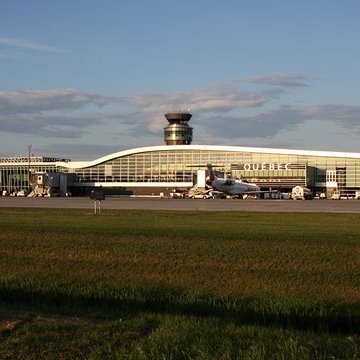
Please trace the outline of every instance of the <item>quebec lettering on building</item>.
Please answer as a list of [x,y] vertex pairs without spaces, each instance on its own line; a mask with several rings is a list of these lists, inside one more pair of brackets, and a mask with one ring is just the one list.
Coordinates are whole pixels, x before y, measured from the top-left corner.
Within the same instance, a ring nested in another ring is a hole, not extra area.
[[231,164],[231,170],[255,171],[273,171],[278,170],[287,171],[295,169],[303,169],[307,168],[305,163],[300,164],[284,163],[245,163],[243,164]]

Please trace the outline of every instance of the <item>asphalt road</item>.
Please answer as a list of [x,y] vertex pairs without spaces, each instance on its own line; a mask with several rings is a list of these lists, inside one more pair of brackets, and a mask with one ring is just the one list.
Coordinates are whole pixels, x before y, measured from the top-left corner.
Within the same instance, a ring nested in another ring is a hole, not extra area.
[[[194,210],[217,211],[251,211],[274,212],[321,212],[344,213],[360,213],[360,200],[320,200],[304,201],[282,200],[249,200],[227,199],[169,199],[151,198],[109,197],[101,203],[101,209],[136,209],[159,210]],[[94,207],[94,201],[87,198],[33,198],[11,197],[0,197],[0,208],[55,208],[88,209],[93,211]]]

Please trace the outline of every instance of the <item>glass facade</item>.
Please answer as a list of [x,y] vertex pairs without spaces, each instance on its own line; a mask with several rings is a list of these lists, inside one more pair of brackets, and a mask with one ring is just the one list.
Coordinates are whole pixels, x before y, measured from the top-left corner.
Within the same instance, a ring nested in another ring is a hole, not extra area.
[[[360,159],[330,156],[313,156],[297,154],[261,153],[260,152],[194,149],[190,146],[186,149],[168,149],[164,146],[162,150],[140,152],[114,158],[94,166],[80,169],[73,169],[77,176],[79,182],[90,183],[116,182],[129,183],[157,183],[192,182],[198,170],[205,169],[207,163],[212,163],[216,170],[225,174],[257,183],[260,187],[267,188],[273,187],[290,188],[296,185],[307,186],[311,188],[317,188],[326,187],[327,182],[336,181],[339,187],[352,189],[360,188]],[[330,171],[333,175],[331,179],[327,178]]]
[[[135,149],[117,153],[91,162],[80,162],[62,161],[47,163],[36,162],[30,166],[39,171],[60,172],[74,175],[76,180],[68,186],[87,187],[103,185],[109,188],[137,186],[152,187],[165,183],[172,187],[174,183],[187,185],[194,182],[198,170],[205,170],[207,163],[211,163],[216,171],[222,172],[225,176],[229,175],[256,183],[263,189],[273,188],[290,189],[296,185],[306,186],[313,189],[321,189],[335,184],[340,191],[360,190],[360,154],[351,154],[347,157],[339,153],[308,152],[250,148],[244,148],[198,145],[180,145],[178,146],[158,146]],[[20,189],[28,187],[28,174],[29,166],[25,163],[5,163],[0,161],[0,190],[8,190]]]
[[[27,163],[26,165],[19,163],[9,163],[5,164],[0,162],[0,191],[6,191],[9,193],[25,190],[30,188],[29,176],[29,167]],[[35,165],[36,171],[43,172],[54,172],[58,171],[56,165],[52,164],[39,163]],[[31,165],[30,171],[35,171],[33,165]]]

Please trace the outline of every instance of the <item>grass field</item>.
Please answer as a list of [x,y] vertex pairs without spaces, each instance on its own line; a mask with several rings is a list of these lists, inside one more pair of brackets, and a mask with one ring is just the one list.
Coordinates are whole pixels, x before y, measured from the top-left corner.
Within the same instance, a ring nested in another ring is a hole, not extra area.
[[339,359],[360,358],[360,224],[358,215],[349,214],[218,212],[124,211],[106,211],[96,216],[89,211],[68,210],[0,209],[0,330],[0,358],[54,358],[69,358],[194,359],[231,359],[235,358],[254,359]]

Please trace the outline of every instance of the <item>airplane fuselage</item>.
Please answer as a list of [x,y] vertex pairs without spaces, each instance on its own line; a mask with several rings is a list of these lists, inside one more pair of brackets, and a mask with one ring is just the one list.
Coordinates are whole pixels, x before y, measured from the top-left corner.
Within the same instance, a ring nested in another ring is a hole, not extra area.
[[207,164],[209,175],[209,184],[216,190],[232,196],[241,196],[247,194],[256,193],[260,193],[260,187],[254,184],[231,178],[226,179],[217,177],[214,172],[211,164]]
[[255,184],[248,183],[233,179],[214,179],[211,183],[212,187],[216,190],[223,192],[226,194],[233,195],[239,195],[248,194],[252,192],[256,193],[260,192],[260,188]]

